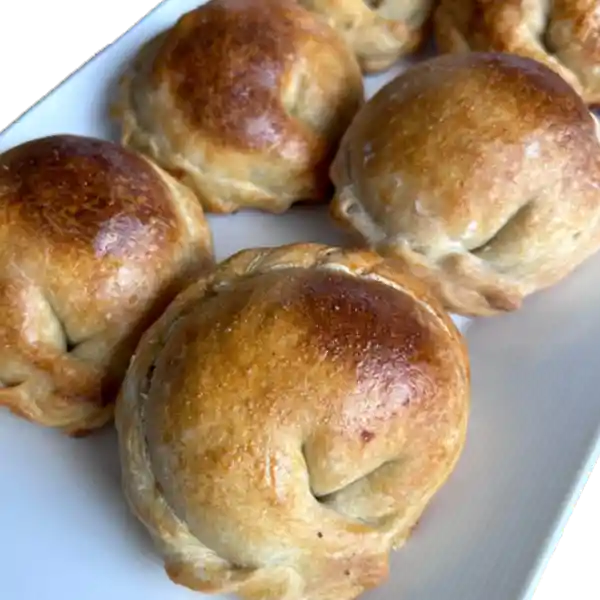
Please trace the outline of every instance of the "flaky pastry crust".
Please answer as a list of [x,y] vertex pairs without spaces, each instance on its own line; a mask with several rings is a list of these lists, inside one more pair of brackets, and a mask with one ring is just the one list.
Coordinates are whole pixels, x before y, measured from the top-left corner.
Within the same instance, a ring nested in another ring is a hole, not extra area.
[[393,65],[400,57],[414,52],[425,38],[429,29],[430,18],[435,4],[434,0],[299,0],[300,4],[324,17],[327,23],[342,34],[355,53],[363,71],[369,73],[382,71]]
[[234,592],[249,600],[349,600],[387,576],[389,548],[402,545],[428,502],[450,474],[463,447],[469,407],[469,368],[465,345],[453,323],[417,281],[389,266],[375,253],[337,249],[314,244],[302,244],[244,251],[222,263],[212,275],[187,288],[143,337],[131,365],[116,408],[125,493],[134,512],[147,527],[164,556],[168,575],[176,582],[202,592]]
[[574,87],[589,105],[598,105],[600,101],[600,6],[596,0],[512,0],[508,1],[486,0],[441,0],[435,14],[435,29],[439,49],[444,52],[487,51],[514,53],[537,60],[555,71]]
[[174,27],[146,46],[122,82],[122,97],[115,112],[122,125],[122,143],[146,154],[191,188],[208,211],[223,213],[254,207],[272,212],[283,212],[297,201],[318,202],[326,200],[330,192],[329,167],[344,131],[363,101],[363,84],[358,63],[339,35],[316,17],[291,0],[212,0],[183,16]]
[[467,315],[489,315],[518,308],[525,296],[558,282],[600,247],[600,149],[595,120],[575,91],[559,76],[540,63],[514,55],[473,53],[441,56],[421,63],[388,84],[361,110],[344,137],[331,171],[337,193],[332,205],[332,216],[359,234],[373,248],[387,256],[393,256],[427,282],[450,310]]
[[27,142],[0,155],[0,404],[32,421],[78,435],[105,424],[112,416],[115,397],[133,350],[143,329],[157,316],[187,282],[212,266],[212,241],[201,207],[189,191],[143,158],[112,143],[79,136],[59,135]]

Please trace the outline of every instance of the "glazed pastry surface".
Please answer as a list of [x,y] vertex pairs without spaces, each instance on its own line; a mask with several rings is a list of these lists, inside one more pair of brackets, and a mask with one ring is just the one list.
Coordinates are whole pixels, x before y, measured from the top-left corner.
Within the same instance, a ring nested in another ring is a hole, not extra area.
[[345,135],[331,172],[337,191],[332,206],[332,215],[380,253],[394,258],[426,281],[451,311],[467,315],[489,315],[518,308],[525,296],[560,281],[598,249],[600,242],[600,194],[599,147],[596,121],[576,92],[558,75],[538,62],[515,55],[474,53],[439,56],[413,67],[388,84],[361,110]]
[[363,101],[363,82],[358,64],[352,53],[338,34],[292,0],[212,0],[183,16],[175,26],[148,44],[123,80],[121,101],[116,112],[122,126],[122,143],[148,155],[194,191],[205,209],[226,214],[244,208],[256,208],[271,212],[283,212],[295,202],[322,202],[329,198],[330,184],[328,170],[343,132]]
[[344,600],[382,582],[387,574],[389,549],[402,545],[429,501],[451,472],[463,447],[469,409],[469,367],[464,341],[448,316],[414,279],[391,268],[374,253],[304,244],[241,252],[218,266],[214,274],[189,287],[142,338],[118,401],[117,418],[126,496],[164,555],[167,572],[174,581],[203,592],[236,592],[244,598]]
[[190,277],[196,277],[212,266],[212,239],[201,209],[189,191],[143,158],[112,143],[79,136],[59,135],[27,142],[0,155],[0,404],[35,422],[64,429],[71,433],[82,433],[102,425],[112,417],[115,396],[133,350],[145,326],[158,316]]

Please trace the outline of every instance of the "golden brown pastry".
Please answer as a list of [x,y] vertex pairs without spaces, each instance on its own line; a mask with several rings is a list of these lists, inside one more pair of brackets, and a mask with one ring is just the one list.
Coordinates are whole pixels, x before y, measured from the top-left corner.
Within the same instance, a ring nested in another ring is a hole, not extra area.
[[301,243],[280,248],[245,250],[219,265],[215,273],[188,288],[142,338],[117,402],[117,419],[125,490],[130,504],[164,554],[168,575],[176,582],[203,592],[234,592],[249,600],[348,600],[386,579],[389,548],[403,544],[426,505],[454,468],[463,446],[469,410],[469,365],[463,340],[450,319],[411,277],[388,267],[377,254]]
[[364,72],[369,73],[385,70],[401,57],[415,51],[427,34],[431,15],[435,4],[434,0],[298,0],[301,4],[325,17],[327,23],[341,33],[354,51]]
[[557,72],[577,90],[588,104],[600,103],[600,2],[593,0],[515,0],[508,1],[488,0],[441,0],[435,15],[436,36],[439,48],[445,52],[488,51],[515,53],[534,59],[545,64]]
[[450,310],[467,315],[488,315],[517,308],[524,296],[559,281],[600,247],[600,149],[595,120],[574,90],[545,65],[515,55],[474,53],[442,56],[419,64],[385,86],[360,112],[345,135],[331,173],[337,189],[332,206],[333,216],[361,235],[371,247],[385,255],[396,257],[431,285]]
[[0,155],[0,404],[32,421],[80,434],[102,425],[112,417],[115,397],[133,350],[144,328],[161,313],[181,287],[212,265],[212,240],[202,211],[191,192],[143,158],[112,143],[78,136],[61,135],[29,141]]
[[291,0],[213,0],[182,17],[174,27],[145,48],[123,83],[123,98],[118,110],[122,123],[122,141],[126,145],[144,152],[194,190],[207,210],[224,213],[250,207],[281,213],[296,201],[324,201],[330,191],[329,167],[343,132],[363,101],[363,84],[358,64],[340,36],[316,17]]

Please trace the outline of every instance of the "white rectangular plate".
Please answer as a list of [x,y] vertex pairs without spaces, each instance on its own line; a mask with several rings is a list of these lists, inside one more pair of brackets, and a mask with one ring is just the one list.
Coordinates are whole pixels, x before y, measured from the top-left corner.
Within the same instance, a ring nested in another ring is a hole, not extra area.
[[[596,356],[600,338],[600,257],[596,257],[560,285],[529,300],[523,309],[511,315],[472,322],[467,333],[472,361],[473,404],[468,443],[458,469],[431,505],[406,548],[394,555],[388,584],[366,596],[372,600],[514,600],[528,597],[600,450],[600,370]],[[114,431],[108,430],[84,440],[71,440],[0,412],[0,598],[11,600],[189,600],[201,596],[169,582],[145,532],[130,515],[120,492],[120,477]],[[167,0],[113,45],[93,59],[0,136],[0,151],[32,138],[57,133],[75,133],[117,140],[117,133],[107,118],[107,103],[120,73],[142,42],[173,23],[178,16],[197,5],[197,0]],[[255,213],[210,217],[219,259],[244,247],[301,241],[342,242],[323,209],[300,208],[278,217]],[[366,86],[370,94],[399,72],[400,68],[381,76],[369,78]]]

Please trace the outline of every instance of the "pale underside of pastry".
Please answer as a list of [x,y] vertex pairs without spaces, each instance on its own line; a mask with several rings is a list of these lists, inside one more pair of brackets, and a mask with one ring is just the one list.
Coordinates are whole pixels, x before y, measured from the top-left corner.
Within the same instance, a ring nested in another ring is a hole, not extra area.
[[344,131],[363,101],[363,84],[359,66],[352,53],[338,34],[292,0],[213,0],[184,15],[173,28],[155,38],[143,49],[122,82],[121,97],[115,112],[122,125],[122,143],[146,154],[193,190],[204,207],[211,212],[228,213],[244,208],[256,208],[272,212],[283,212],[295,202],[324,202],[330,192],[329,167]]
[[382,89],[359,113],[345,135],[331,172],[337,190],[331,213],[380,253],[395,258],[428,283],[449,310],[467,315],[489,315],[518,308],[525,296],[559,281],[600,248],[600,151],[596,121],[575,91],[559,76],[540,63],[516,55],[471,53],[440,56],[415,66]]
[[381,71],[388,68],[401,57],[415,51],[426,38],[431,15],[435,4],[433,0],[299,0],[305,7],[323,16],[328,24],[341,33],[357,56],[363,72],[370,73]]
[[389,549],[403,544],[430,499],[453,470],[463,446],[469,409],[469,367],[464,341],[448,316],[414,279],[391,268],[374,253],[303,244],[276,248],[243,251],[221,264],[210,278],[199,281],[183,292],[144,336],[136,352],[117,403],[117,418],[125,493],[134,512],[147,527],[164,556],[168,575],[176,582],[203,592],[234,592],[249,600],[348,600],[386,579]]
[[78,435],[105,424],[112,416],[116,394],[131,354],[145,326],[157,317],[187,281],[212,266],[212,240],[201,209],[189,191],[143,158],[110,143],[89,138],[61,135],[31,141],[0,155],[0,404],[32,421]]
[[491,0],[441,0],[434,19],[438,46],[442,52],[488,51],[514,53],[531,58],[543,63],[558,73],[582,95],[588,105],[600,104],[600,6],[596,0],[513,0],[506,2]]

